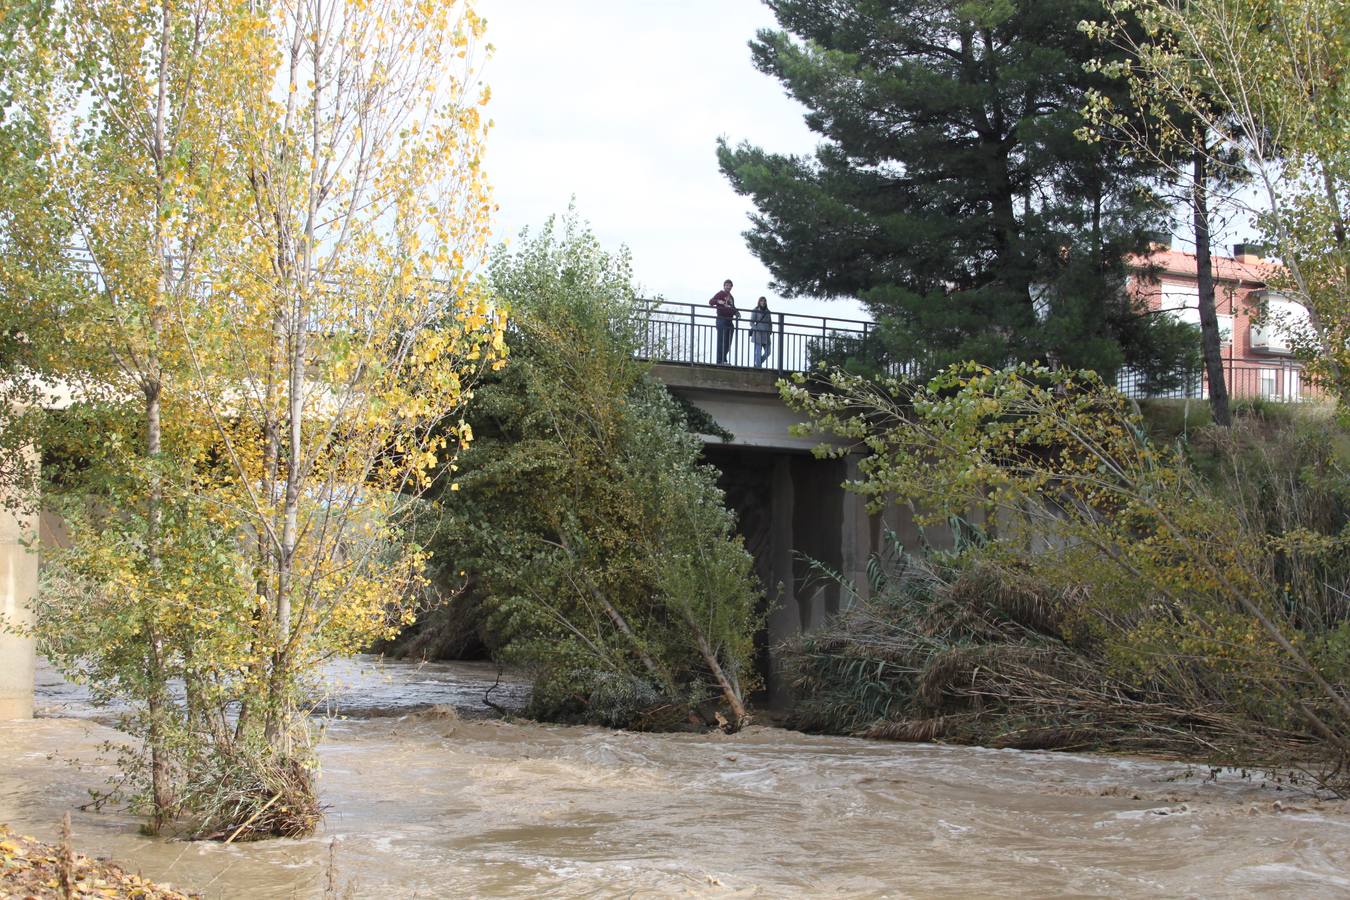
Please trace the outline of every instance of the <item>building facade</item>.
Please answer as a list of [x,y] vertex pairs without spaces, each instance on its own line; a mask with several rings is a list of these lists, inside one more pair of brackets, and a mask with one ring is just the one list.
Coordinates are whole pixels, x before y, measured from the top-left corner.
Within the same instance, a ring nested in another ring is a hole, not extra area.
[[[1230,397],[1294,401],[1309,399],[1314,393],[1304,377],[1302,364],[1295,358],[1290,333],[1306,321],[1306,310],[1269,288],[1267,282],[1278,265],[1262,258],[1250,245],[1234,245],[1232,256],[1211,255],[1225,379]],[[1158,244],[1148,255],[1132,259],[1129,289],[1143,300],[1149,310],[1199,325],[1197,262],[1195,255]],[[1207,377],[1199,371],[1181,387],[1161,395],[1208,397]],[[1121,387],[1129,393],[1146,393],[1141,389],[1133,392],[1128,372],[1123,374]]]

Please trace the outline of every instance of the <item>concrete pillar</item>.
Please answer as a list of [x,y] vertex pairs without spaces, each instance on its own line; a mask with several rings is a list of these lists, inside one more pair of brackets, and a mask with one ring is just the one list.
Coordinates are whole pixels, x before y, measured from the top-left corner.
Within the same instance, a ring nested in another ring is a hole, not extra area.
[[842,486],[844,466],[837,459],[820,460],[806,456],[793,457],[791,468],[795,494],[793,513],[793,548],[796,553],[794,570],[799,627],[803,632],[819,627],[831,613],[837,611],[839,603],[839,588],[836,582],[815,570],[815,561],[834,572],[843,571],[839,550],[843,509]]
[[[872,536],[872,521],[867,510],[866,497],[857,493],[845,490],[842,499],[843,506],[840,541],[841,574],[851,583],[858,599],[866,599],[871,595],[867,577],[867,567],[870,554],[874,551]],[[859,468],[860,457],[852,454],[845,459],[845,480],[851,482],[861,479]],[[853,599],[847,593],[840,597],[838,612],[843,612]]]
[[790,457],[779,453],[773,464],[770,512],[771,516],[769,547],[770,577],[766,586],[770,603],[766,626],[769,643],[769,670],[766,684],[770,708],[783,708],[789,699],[790,691],[781,670],[777,645],[797,635],[799,631],[798,605],[795,590],[793,551],[793,527],[795,496]]
[[0,620],[4,621],[0,629],[0,720],[32,717],[35,670],[35,647],[32,639],[13,633],[12,627],[29,628],[33,624],[31,604],[37,593],[38,577],[38,517],[34,514],[16,514],[0,506]]

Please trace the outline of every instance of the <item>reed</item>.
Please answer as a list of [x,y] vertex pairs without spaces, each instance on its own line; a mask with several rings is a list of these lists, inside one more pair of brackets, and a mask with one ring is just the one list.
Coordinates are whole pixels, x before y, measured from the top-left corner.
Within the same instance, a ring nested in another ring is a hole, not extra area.
[[1092,595],[1086,586],[1057,591],[1038,585],[1014,565],[967,559],[924,559],[905,554],[892,534],[888,551],[871,560],[870,596],[862,596],[850,582],[816,564],[821,576],[834,578],[849,598],[844,614],[783,648],[797,699],[789,723],[800,729],[904,741],[938,741],[1022,749],[1109,750],[1193,759],[1213,764],[1301,772],[1321,788],[1344,795],[1350,788],[1344,755],[1322,737],[1283,718],[1272,719],[1240,698],[1260,687],[1259,680],[1180,655],[1155,660],[1146,673],[1114,663],[1106,643],[1064,625],[1093,613]]

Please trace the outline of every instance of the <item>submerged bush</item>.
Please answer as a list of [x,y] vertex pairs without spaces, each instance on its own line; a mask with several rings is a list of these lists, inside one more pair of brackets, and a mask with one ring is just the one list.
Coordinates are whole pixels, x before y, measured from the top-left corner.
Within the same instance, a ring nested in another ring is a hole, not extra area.
[[1225,685],[1214,669],[1174,657],[1145,668],[1115,664],[1113,645],[1069,624],[1095,614],[1087,587],[1067,591],[1036,580],[1028,573],[970,555],[935,562],[907,556],[895,546],[886,565],[875,565],[870,596],[853,595],[847,611],[820,630],[799,638],[787,651],[789,671],[800,697],[791,719],[796,728],[901,740],[938,740],[1027,749],[1111,749],[1207,757],[1213,761],[1282,764],[1304,760],[1317,743],[1311,736],[1259,718],[1231,700],[1235,685]]
[[926,386],[871,382],[838,373],[814,391],[799,383],[785,393],[822,430],[857,440],[869,453],[856,487],[882,505],[894,496],[909,499],[927,523],[960,516],[982,537],[959,555],[920,562],[899,555],[874,562],[871,596],[795,649],[802,726],[911,739],[944,739],[1023,747],[1104,747],[1184,753],[1226,763],[1305,766],[1322,785],[1345,792],[1350,751],[1350,706],[1345,665],[1350,566],[1343,564],[1348,480],[1340,463],[1344,443],[1317,426],[1272,442],[1252,425],[1225,431],[1206,429],[1189,444],[1156,444],[1131,404],[1092,375],[1027,367],[1001,372],[972,367],[949,371]]

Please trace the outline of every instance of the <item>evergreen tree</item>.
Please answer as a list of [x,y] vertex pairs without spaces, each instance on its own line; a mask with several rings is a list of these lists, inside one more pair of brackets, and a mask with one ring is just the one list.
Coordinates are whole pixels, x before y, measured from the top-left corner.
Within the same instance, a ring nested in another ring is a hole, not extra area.
[[783,30],[764,30],[751,45],[758,69],[777,78],[809,110],[805,121],[824,138],[813,158],[778,155],[750,145],[719,143],[719,164],[738,192],[751,196],[757,208],[747,239],[787,295],[859,297],[880,320],[890,356],[934,366],[968,358],[995,365],[1032,358],[1097,369],[1109,377],[1124,364],[1140,364],[1155,376],[1195,353],[1176,331],[1190,329],[1159,316],[1143,316],[1123,291],[1125,255],[1140,248],[1162,219],[1160,206],[1143,186],[1151,174],[1142,162],[1077,139],[1086,90],[1121,91],[1120,86],[1084,67],[1101,49],[1080,31],[1079,22],[1101,12],[1096,0],[979,0],[957,3],[928,0],[769,0]]

